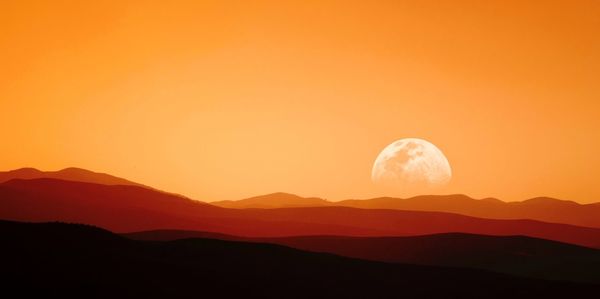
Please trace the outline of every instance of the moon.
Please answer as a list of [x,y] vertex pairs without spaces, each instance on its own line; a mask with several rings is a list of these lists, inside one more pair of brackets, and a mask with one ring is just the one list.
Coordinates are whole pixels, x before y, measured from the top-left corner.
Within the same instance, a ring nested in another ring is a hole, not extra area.
[[403,191],[409,191],[437,188],[445,185],[452,179],[452,173],[450,165],[447,159],[440,149],[433,144],[425,140],[417,138],[406,138],[395,141],[383,149],[376,159],[373,166],[371,176],[372,181],[376,184]]

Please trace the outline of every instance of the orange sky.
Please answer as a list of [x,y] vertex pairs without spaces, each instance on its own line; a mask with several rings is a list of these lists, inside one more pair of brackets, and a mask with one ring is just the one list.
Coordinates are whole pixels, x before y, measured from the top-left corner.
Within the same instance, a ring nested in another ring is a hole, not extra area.
[[71,166],[106,172],[202,200],[234,199],[278,191],[336,199],[383,196],[370,182],[371,166],[380,150],[395,139],[417,136],[433,142],[445,153],[453,168],[453,181],[438,193],[463,193],[473,196],[518,200],[541,195],[587,202],[600,201],[600,1],[593,1],[177,1],[8,1],[0,9],[0,170],[29,166],[49,171]]

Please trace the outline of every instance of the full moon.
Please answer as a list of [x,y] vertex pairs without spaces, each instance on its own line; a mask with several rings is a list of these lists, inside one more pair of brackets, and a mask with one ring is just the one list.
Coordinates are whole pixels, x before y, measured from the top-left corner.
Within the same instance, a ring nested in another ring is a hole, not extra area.
[[447,159],[444,155],[441,150],[431,143],[425,140],[416,138],[406,138],[395,141],[384,148],[375,160],[372,170],[371,178],[374,183],[398,190],[409,192],[416,190],[432,189],[446,185],[450,180],[452,176],[450,165]]

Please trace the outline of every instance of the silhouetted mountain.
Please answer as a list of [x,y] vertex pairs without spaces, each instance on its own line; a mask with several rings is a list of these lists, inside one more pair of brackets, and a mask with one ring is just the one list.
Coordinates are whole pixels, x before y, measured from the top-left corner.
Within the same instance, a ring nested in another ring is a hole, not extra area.
[[280,192],[234,201],[228,200],[211,202],[209,203],[218,206],[228,208],[277,208],[300,207],[310,207],[327,205],[328,202],[320,198],[313,198],[315,197],[307,198],[298,196],[293,194]]
[[194,231],[157,230],[123,234],[128,238],[139,240],[170,241],[193,238],[207,238],[223,240],[270,243],[283,245],[307,251],[331,253],[343,256],[376,261],[428,265],[477,268],[514,275],[545,279],[568,280],[600,284],[600,250],[563,243],[523,236],[492,236],[456,233],[403,237],[356,237],[334,236],[309,236],[274,238],[250,238]]
[[418,196],[406,199],[385,197],[362,200],[348,200],[333,202],[322,200],[306,199],[295,195],[277,193],[264,196],[259,196],[252,198],[252,205],[248,205],[248,200],[217,202],[210,203],[215,205],[232,208],[278,208],[289,207],[293,202],[302,203],[302,206],[341,206],[368,209],[391,209],[402,210],[447,212],[482,218],[501,219],[530,219],[548,222],[600,228],[600,203],[590,204],[579,204],[575,202],[543,197],[535,198],[519,202],[504,202],[494,198],[474,199],[464,195],[430,195]]
[[141,184],[107,174],[94,172],[80,168],[70,167],[72,168],[67,168],[57,171],[43,171],[33,168],[23,168],[10,171],[0,172],[0,183],[1,183],[15,179],[31,179],[48,178],[72,181],[76,181],[108,185],[130,185],[144,187],[148,187]]
[[48,179],[14,180],[0,184],[0,218],[21,221],[62,221],[92,224],[119,232],[166,229],[197,230],[252,237],[274,237],[308,235],[383,236],[402,236],[457,232],[493,235],[524,235],[596,248],[600,248],[600,229],[589,228],[527,220],[499,220],[475,218],[456,214],[435,212],[367,209],[340,207],[322,207],[267,209],[226,209],[195,201],[186,198],[134,186],[113,186]]
[[256,240],[271,240],[286,239],[284,238],[258,238],[244,237],[226,234],[200,231],[184,230],[161,229],[159,230],[154,230],[125,233],[121,233],[120,235],[130,239],[145,241],[172,241],[184,239],[199,238],[215,239],[219,240],[234,241],[243,241],[256,242]]
[[[209,203],[221,207],[238,209],[251,208],[280,208],[303,207],[341,206],[365,209],[390,209],[416,211],[429,211],[454,213],[481,218],[500,219],[529,219],[547,222],[569,224],[579,226],[600,228],[600,203],[588,204],[580,204],[575,202],[544,197],[534,198],[518,202],[504,202],[495,198],[474,199],[464,195],[426,195],[403,199],[399,198],[385,197],[362,200],[347,200],[336,202],[332,202],[319,198],[311,197],[307,198],[287,193],[280,192],[233,201],[217,201]],[[152,188],[144,185],[110,175],[73,167],[57,171],[42,171],[32,168],[24,168],[0,173],[0,183],[15,179],[29,179],[46,178],[93,183],[108,185],[129,185]]]
[[435,211],[457,213],[477,217],[499,219],[533,219],[547,222],[560,223],[591,227],[600,227],[600,204],[580,204],[575,202],[543,197],[535,198],[518,202],[504,202],[497,199],[488,198],[479,200],[470,198],[464,195],[430,196],[419,196],[407,199],[389,198],[378,198],[367,200],[348,200],[337,203],[340,205],[361,208],[376,208],[429,211]]
[[271,244],[246,243],[205,239],[190,239],[167,242],[133,241],[93,227],[58,223],[34,224],[0,221],[0,232],[4,243],[0,248],[0,260],[2,264],[3,294],[17,294],[22,297],[103,298],[125,297],[144,298],[188,298],[192,296],[229,298],[236,297],[267,298],[395,298],[399,296],[417,298],[536,298],[560,296],[570,298],[584,297],[600,291],[600,286],[584,284],[527,279],[477,270],[381,263],[347,258],[327,254],[306,252]]
[[23,221],[61,221],[94,224],[114,231],[123,232],[165,228],[201,230],[230,233],[240,235],[272,236],[299,235],[318,233],[335,234],[343,234],[347,232],[360,235],[378,234],[377,229],[339,225],[328,223],[312,223],[308,221],[293,221],[261,219],[253,216],[249,211],[221,208],[175,195],[135,186],[117,185],[105,185],[50,179],[36,179],[34,180],[14,180],[0,184],[0,219]]

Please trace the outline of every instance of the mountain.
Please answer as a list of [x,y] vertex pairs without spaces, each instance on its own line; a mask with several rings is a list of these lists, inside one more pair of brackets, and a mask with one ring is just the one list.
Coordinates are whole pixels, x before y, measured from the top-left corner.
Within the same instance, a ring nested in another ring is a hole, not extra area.
[[436,196],[431,195],[427,196],[419,196],[406,199],[390,198],[376,198],[368,200],[347,200],[336,203],[337,205],[360,208],[393,209],[424,211],[434,211],[456,213],[476,217],[498,219],[533,219],[547,222],[562,223],[583,226],[600,228],[600,204],[581,204],[574,202],[544,197],[540,197],[517,202],[504,202],[497,199],[489,198],[477,200],[463,195],[456,195]]
[[377,229],[338,225],[330,223],[313,223],[309,221],[271,220],[254,217],[251,211],[222,208],[176,195],[136,186],[118,185],[106,185],[51,179],[34,179],[32,180],[13,180],[0,184],[0,219],[37,222],[58,221],[93,224],[113,231],[122,232],[169,228],[199,230],[230,233],[240,235],[255,235],[262,236],[311,234],[315,233],[340,234],[350,233],[365,235],[380,233]]
[[43,171],[33,168],[23,168],[15,170],[0,172],[0,183],[6,182],[15,179],[29,179],[50,178],[63,180],[84,182],[108,185],[131,185],[149,188],[149,187],[118,177],[103,173],[99,173],[79,168],[71,167],[72,168],[67,168],[57,171]]
[[206,297],[287,298],[395,298],[399,296],[427,298],[439,297],[450,298],[502,298],[585,297],[600,291],[599,285],[518,278],[479,270],[383,263],[346,258],[328,254],[307,252],[272,244],[236,242],[206,239],[191,239],[166,242],[134,241],[97,228],[84,225],[56,223],[35,224],[0,221],[0,232],[4,242],[0,249],[0,261],[2,265],[3,293],[16,293],[24,297],[34,296],[70,298],[95,298],[118,297],[153,298],[188,298],[193,295]]
[[403,237],[356,237],[334,236],[309,236],[274,238],[248,238],[229,235],[192,231],[158,230],[124,234],[123,236],[137,240],[169,241],[193,238],[207,238],[224,240],[269,243],[283,245],[307,251],[331,253],[347,257],[386,262],[458,267],[476,268],[514,275],[546,279],[579,281],[600,284],[600,250],[577,246],[569,244],[521,236],[493,236],[456,233]]
[[330,203],[322,199],[313,197],[307,198],[298,196],[293,194],[280,192],[234,201],[229,200],[210,202],[210,204],[222,207],[229,208],[277,208],[300,207],[307,207],[328,205]]
[[62,221],[92,224],[118,232],[126,232],[162,229],[197,230],[252,237],[274,237],[312,235],[373,236],[403,236],[458,232],[489,235],[524,235],[596,248],[600,248],[600,229],[590,228],[528,220],[501,220],[476,218],[452,213],[332,207],[287,208],[273,209],[229,209],[214,206],[182,197],[135,186],[115,185],[105,185],[49,179],[14,180],[0,184],[0,219],[23,221]]
[[590,204],[581,204],[574,202],[544,197],[540,197],[518,202],[504,202],[494,198],[474,199],[464,195],[432,195],[418,196],[406,199],[385,197],[362,200],[346,200],[335,202],[305,198],[294,195],[282,193],[276,193],[268,195],[253,197],[251,201],[252,205],[248,205],[248,199],[243,200],[211,203],[215,205],[232,208],[278,208],[289,207],[295,204],[299,206],[340,206],[367,209],[391,209],[402,210],[447,212],[482,218],[501,219],[532,219],[547,222],[570,224],[580,226],[600,228],[600,203]]
[[[331,202],[324,199],[312,197],[303,197],[287,193],[280,192],[233,201],[216,201],[209,204],[226,208],[234,208],[238,209],[255,208],[271,209],[278,208],[307,207],[341,206],[365,209],[390,209],[416,211],[430,211],[454,213],[481,218],[500,219],[530,219],[554,223],[560,223],[588,227],[600,228],[600,203],[590,204],[579,204],[575,202],[544,197],[540,197],[518,202],[504,202],[494,198],[474,199],[464,195],[425,195],[405,199],[388,197],[384,197],[362,200],[346,200],[335,202]],[[42,171],[32,168],[23,168],[0,173],[0,183],[6,182],[13,179],[28,179],[49,178],[109,185],[128,185],[151,188],[147,186],[107,174],[95,172],[79,168],[68,168],[58,171]]]

